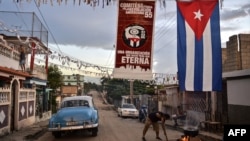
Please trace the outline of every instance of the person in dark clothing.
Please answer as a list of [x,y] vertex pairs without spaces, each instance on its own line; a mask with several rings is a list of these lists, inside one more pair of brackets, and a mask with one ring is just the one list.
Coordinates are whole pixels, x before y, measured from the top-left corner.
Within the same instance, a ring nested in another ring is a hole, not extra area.
[[26,57],[25,53],[25,49],[21,44],[20,49],[20,63],[19,61],[22,71],[25,71],[25,65]]
[[139,121],[145,123],[148,113],[147,106],[146,105],[142,105],[140,110],[139,113]]
[[143,131],[142,141],[146,141],[145,136],[147,131],[150,126],[151,125],[152,125],[154,130],[156,133],[156,139],[162,140],[161,139],[159,136],[159,125],[158,121],[161,121],[161,125],[163,130],[163,132],[166,138],[166,141],[168,141],[168,140],[165,127],[166,126],[165,123],[166,120],[170,119],[170,115],[168,114],[167,114],[160,112],[152,112],[154,113],[150,113],[147,118],[145,124]]

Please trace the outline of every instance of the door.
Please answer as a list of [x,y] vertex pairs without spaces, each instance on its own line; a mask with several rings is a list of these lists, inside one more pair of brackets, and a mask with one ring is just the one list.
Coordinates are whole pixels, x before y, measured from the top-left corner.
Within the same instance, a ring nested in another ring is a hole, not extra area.
[[16,97],[18,89],[17,90],[18,86],[17,80],[14,80],[13,84],[12,82],[11,97],[11,101],[10,105],[11,109],[10,113],[11,111],[10,116],[11,114],[10,119],[10,130],[12,133],[15,129],[15,121],[17,117],[15,116],[17,116],[16,112],[17,112],[15,108],[16,106]]

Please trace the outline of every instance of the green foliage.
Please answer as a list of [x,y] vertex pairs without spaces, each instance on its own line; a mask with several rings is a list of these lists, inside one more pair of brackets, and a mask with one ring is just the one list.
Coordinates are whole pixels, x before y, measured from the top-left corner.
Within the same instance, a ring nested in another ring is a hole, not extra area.
[[56,96],[53,94],[56,94],[56,89],[61,87],[63,84],[63,77],[62,73],[57,66],[53,65],[54,66],[49,66],[48,69],[47,87],[53,90],[51,91],[52,97],[52,101],[49,102],[52,102],[52,108],[51,106],[52,113],[56,113],[57,112],[56,105]]
[[101,86],[96,84],[97,83],[88,82],[84,82],[84,94],[86,94],[91,90],[95,90],[99,92],[102,92],[102,87]]
[[48,81],[47,86],[53,90],[54,93],[58,87],[59,89],[63,84],[63,77],[62,73],[57,66],[53,65],[54,66],[49,66],[48,69],[48,79],[47,79]]
[[[102,77],[101,80],[102,90],[106,91],[108,96],[108,98],[116,99],[120,100],[123,95],[129,95],[130,93],[130,82],[129,80],[121,79],[113,79],[105,77]],[[146,87],[150,84],[136,80],[133,83],[133,93],[134,95],[147,94],[154,94],[154,88],[151,89]]]

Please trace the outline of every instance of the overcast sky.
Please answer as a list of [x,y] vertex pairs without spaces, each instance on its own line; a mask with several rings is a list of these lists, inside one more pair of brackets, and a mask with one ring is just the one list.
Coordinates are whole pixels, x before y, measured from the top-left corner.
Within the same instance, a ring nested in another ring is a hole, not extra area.
[[[41,0],[40,6],[35,4],[33,0],[18,0],[22,2],[16,3],[16,0],[0,0],[0,11],[34,12],[49,31],[49,47],[52,50],[60,50],[66,55],[71,56],[83,61],[100,66],[114,68],[115,49],[114,47],[116,40],[117,14],[117,2],[113,2],[108,5],[102,6],[102,0],[100,0],[100,5],[95,7],[84,4],[82,0],[80,5],[78,4],[79,0],[76,0],[76,4],[74,4],[73,0],[68,0],[66,5],[64,0],[59,6],[57,0],[53,0],[54,2],[52,6],[49,0],[45,0]],[[164,8],[161,3],[157,0],[155,25],[153,67],[153,73],[177,73],[177,68],[176,45],[177,39],[176,8],[176,4],[175,0],[166,0],[166,7]],[[224,0],[220,9],[221,27],[221,35],[222,47],[225,47],[225,42],[228,41],[230,36],[241,33],[250,33],[250,0]],[[5,22],[6,17],[2,17],[0,13],[0,22],[6,23]],[[13,25],[7,25],[11,28],[14,28]],[[47,4],[42,3],[42,1],[47,1]],[[17,22],[15,26],[20,26]]]

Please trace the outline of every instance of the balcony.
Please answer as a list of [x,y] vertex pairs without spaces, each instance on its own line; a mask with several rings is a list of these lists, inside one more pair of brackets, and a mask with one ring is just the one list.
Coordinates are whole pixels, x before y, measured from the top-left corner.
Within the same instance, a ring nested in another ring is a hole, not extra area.
[[[4,40],[8,42],[1,41],[3,42],[0,41],[0,65],[1,67],[5,67],[17,71],[15,72],[21,73],[22,71],[19,65],[20,52],[18,51],[20,44],[18,41],[10,40],[12,41]],[[27,51],[26,63],[25,64],[26,68],[24,73],[28,73],[29,74],[33,77],[39,78],[43,80],[47,80],[47,77],[46,64],[42,65],[39,65],[34,63],[32,67],[34,69],[31,69],[31,49]],[[5,36],[4,35],[0,35],[1,37],[5,38]],[[28,47],[26,46],[26,48],[30,48]]]

